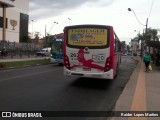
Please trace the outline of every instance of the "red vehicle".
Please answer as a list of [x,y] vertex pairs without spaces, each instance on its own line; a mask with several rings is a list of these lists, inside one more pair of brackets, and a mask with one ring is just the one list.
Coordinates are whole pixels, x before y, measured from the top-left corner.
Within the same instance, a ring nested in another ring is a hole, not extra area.
[[68,76],[73,76],[88,77],[95,78],[110,79],[114,79],[117,73],[118,66],[120,59],[120,42],[114,31],[112,26],[98,25],[76,25],[74,26],[68,26],[64,28],[64,74]]

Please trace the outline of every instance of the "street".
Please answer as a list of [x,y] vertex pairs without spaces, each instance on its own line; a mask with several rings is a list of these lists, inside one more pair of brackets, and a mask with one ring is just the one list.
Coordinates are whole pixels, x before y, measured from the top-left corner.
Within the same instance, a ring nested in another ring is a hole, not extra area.
[[[113,80],[92,79],[90,78],[68,77],[63,76],[63,66],[53,65],[54,64],[47,65],[28,67],[0,71],[0,111],[107,111],[112,110],[126,83],[129,79],[133,71],[137,64],[137,61],[133,60],[130,56],[123,56],[119,69],[117,77]],[[79,118],[80,120],[84,120],[84,118]]]

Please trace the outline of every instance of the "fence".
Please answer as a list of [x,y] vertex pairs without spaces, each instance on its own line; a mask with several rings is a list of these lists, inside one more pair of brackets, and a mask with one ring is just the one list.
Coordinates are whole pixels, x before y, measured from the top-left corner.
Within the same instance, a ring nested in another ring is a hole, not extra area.
[[43,45],[39,45],[38,43],[38,45],[33,43],[25,43],[9,42],[7,41],[3,42],[5,41],[0,41],[0,51],[4,50],[3,49],[7,50],[7,54],[0,54],[2,59],[6,57],[11,57],[9,58],[17,57],[21,57],[25,56],[30,57],[31,55],[35,55],[35,53],[43,48]]

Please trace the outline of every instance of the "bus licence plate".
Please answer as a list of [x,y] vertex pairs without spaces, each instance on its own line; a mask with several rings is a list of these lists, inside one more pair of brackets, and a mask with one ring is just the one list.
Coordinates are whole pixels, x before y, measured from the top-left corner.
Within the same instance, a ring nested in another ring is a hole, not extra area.
[[91,71],[91,68],[85,67],[83,67],[83,71]]

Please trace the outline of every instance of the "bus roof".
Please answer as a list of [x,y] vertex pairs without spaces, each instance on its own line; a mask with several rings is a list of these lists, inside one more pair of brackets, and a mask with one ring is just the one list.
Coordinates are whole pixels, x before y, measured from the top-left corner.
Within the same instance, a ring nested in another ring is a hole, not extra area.
[[83,27],[106,27],[104,28],[108,27],[112,27],[113,26],[106,25],[92,24],[80,24],[82,25],[78,25],[66,26],[65,29],[68,28],[77,28],[80,27],[78,28]]

